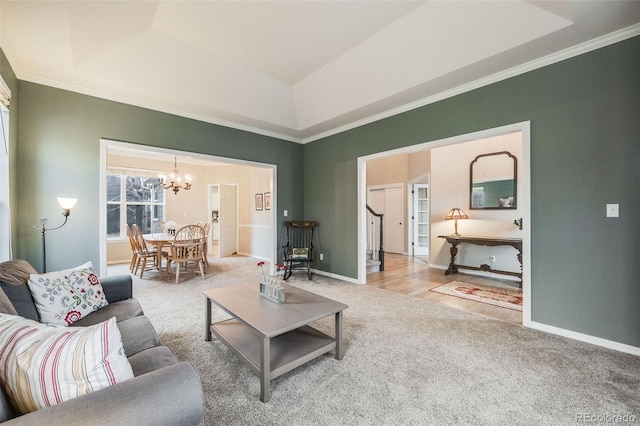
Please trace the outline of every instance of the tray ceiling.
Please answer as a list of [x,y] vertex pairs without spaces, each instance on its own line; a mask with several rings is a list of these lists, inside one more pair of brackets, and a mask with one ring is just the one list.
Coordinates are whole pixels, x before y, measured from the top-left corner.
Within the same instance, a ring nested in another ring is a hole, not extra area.
[[0,43],[19,79],[25,80],[303,143],[377,117],[409,108],[435,96],[640,22],[640,1],[442,1],[143,1],[4,1],[0,3]]

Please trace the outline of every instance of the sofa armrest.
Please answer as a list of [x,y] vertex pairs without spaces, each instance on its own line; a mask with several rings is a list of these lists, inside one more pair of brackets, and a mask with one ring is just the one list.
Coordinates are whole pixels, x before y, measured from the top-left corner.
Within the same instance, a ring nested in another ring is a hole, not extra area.
[[12,419],[3,424],[18,425],[50,424],[53,418],[55,423],[68,426],[79,425],[105,426],[130,424],[128,425],[149,426],[198,425],[202,422],[204,414],[204,399],[199,375],[193,364],[186,362],[182,362],[142,375],[102,390]]
[[130,275],[117,275],[119,276],[103,277],[100,278],[100,282],[102,286],[108,302],[111,303],[132,298],[133,294],[132,279]]

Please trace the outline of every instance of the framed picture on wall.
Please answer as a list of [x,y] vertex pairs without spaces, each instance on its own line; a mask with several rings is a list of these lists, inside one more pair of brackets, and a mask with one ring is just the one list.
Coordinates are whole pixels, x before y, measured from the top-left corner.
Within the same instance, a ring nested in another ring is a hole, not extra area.
[[256,210],[263,210],[263,194],[260,193],[255,195],[255,206]]
[[271,208],[270,192],[266,192],[265,194],[264,192],[264,206],[265,210],[270,210]]

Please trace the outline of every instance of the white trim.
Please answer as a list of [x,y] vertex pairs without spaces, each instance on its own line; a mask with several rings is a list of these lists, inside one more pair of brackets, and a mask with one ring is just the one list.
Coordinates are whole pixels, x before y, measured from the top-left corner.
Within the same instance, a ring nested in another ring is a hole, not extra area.
[[640,34],[640,24],[637,24],[591,40],[548,55],[471,82],[440,92],[436,94],[356,121],[302,139],[303,144],[324,138],[390,117],[458,95],[511,78],[595,50],[620,42]]
[[[266,257],[256,255],[256,254],[239,251],[238,250],[237,255],[249,257],[259,260],[265,261],[266,262],[270,262],[270,259]],[[273,269],[274,272],[275,270],[275,268],[271,268]],[[270,273],[273,274],[273,272]]]
[[366,182],[366,162],[370,160],[400,154],[406,154],[439,147],[489,138],[511,133],[522,132],[522,189],[519,194],[518,201],[523,210],[523,273],[522,278],[523,300],[523,325],[528,327],[531,322],[531,293],[530,289],[531,277],[531,246],[530,165],[531,158],[530,151],[530,122],[526,121],[451,137],[364,156],[357,158],[358,174],[357,178],[358,198],[358,274],[357,283],[366,283],[366,208],[365,204],[367,187]]
[[311,271],[316,274],[321,275],[328,277],[355,284],[365,284],[361,282],[352,278],[340,275],[327,272],[326,271],[318,270],[311,268]]
[[242,228],[261,229],[269,229],[272,227],[269,225],[264,225],[246,224],[238,224],[238,228]]
[[638,356],[640,356],[640,347],[637,347],[609,340],[584,334],[544,324],[532,321],[528,326],[534,329],[553,334],[595,345]]
[[131,175],[135,175],[137,173],[146,174],[144,175],[148,177],[150,173],[156,176],[164,171],[160,170],[144,169],[131,167],[119,166],[107,166],[107,174]]
[[[106,193],[107,147],[113,146],[152,152],[159,152],[174,155],[182,155],[186,154],[191,157],[237,165],[241,165],[271,169],[273,186],[271,189],[272,216],[273,242],[271,249],[271,259],[265,259],[272,264],[276,263],[278,250],[277,243],[278,221],[277,208],[277,165],[204,154],[181,150],[149,146],[114,140],[105,138],[100,138],[100,183],[99,194],[100,206],[106,205]],[[100,262],[100,273],[106,275],[107,269],[106,209],[99,208],[99,237],[100,245],[99,250]]]
[[[306,137],[292,135],[241,124],[231,121],[197,114],[193,114],[149,102],[145,102],[125,96],[111,94],[104,92],[40,77],[41,76],[23,72],[17,59],[12,61],[14,71],[18,79],[91,96],[191,119],[302,144],[308,143],[408,111],[519,75],[604,47],[629,39],[640,34],[640,24],[636,24],[531,61],[471,82],[401,106]],[[16,57],[5,45],[5,53],[12,58]],[[297,133],[302,133],[307,129],[288,129]],[[314,126],[323,124],[319,123]]]
[[6,83],[2,76],[0,76],[0,103],[2,103],[5,107],[9,108],[10,104],[11,95],[11,91],[9,87]]
[[[118,95],[62,82],[27,73],[20,73],[19,77],[21,80],[60,89],[85,95],[138,107],[198,121],[271,137],[298,143],[303,143],[301,138],[252,126],[214,117],[191,113],[151,102],[143,101],[126,96]],[[297,132],[298,129],[291,129]]]
[[[511,281],[515,282],[520,283],[520,278],[508,275],[503,275],[498,272],[493,271],[491,276],[496,275],[500,279],[504,281]],[[464,273],[466,275],[473,275],[481,277],[487,278],[486,272],[481,271],[469,270],[465,270]],[[445,271],[448,269],[448,265],[444,265],[436,264],[429,263],[429,268],[433,269],[437,269]],[[456,276],[453,274],[452,278]]]

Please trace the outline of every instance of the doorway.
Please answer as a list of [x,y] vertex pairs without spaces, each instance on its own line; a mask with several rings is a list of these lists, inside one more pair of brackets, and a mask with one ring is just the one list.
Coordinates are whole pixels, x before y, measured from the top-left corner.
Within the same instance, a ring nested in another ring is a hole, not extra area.
[[[209,155],[141,145],[125,142],[100,139],[100,170],[99,197],[101,206],[107,206],[107,196],[106,185],[109,160],[114,155],[126,163],[120,167],[132,170],[143,168],[156,174],[167,171],[165,166],[168,161],[173,164],[175,155],[180,157],[179,162],[189,164],[183,167],[192,174],[196,169],[196,176],[193,187],[182,196],[181,192],[182,206],[175,203],[167,207],[178,212],[170,212],[169,218],[186,223],[195,223],[205,220],[211,220],[210,197],[209,182],[250,182],[242,185],[232,184],[235,202],[232,219],[236,225],[236,230],[229,239],[231,252],[256,257],[274,264],[277,258],[277,215],[275,207],[277,203],[277,182],[276,165],[213,156]],[[129,241],[125,238],[107,238],[107,209],[101,208],[99,212],[99,229],[100,271],[106,273],[108,263],[128,262],[130,258]],[[254,216],[239,217],[238,211],[249,211],[253,203],[253,194],[261,191],[265,187],[269,188],[274,213],[262,218],[262,223],[256,223]],[[259,228],[261,232],[258,244],[255,239],[249,244],[245,242],[249,240],[245,235],[251,232],[253,228]],[[260,188],[252,188],[249,176],[260,174]],[[240,208],[243,202],[246,208]]]
[[[524,326],[531,326],[531,238],[530,159],[530,122],[526,121],[509,125],[415,145],[394,150],[370,155],[358,158],[358,276],[357,283],[367,284],[366,256],[367,240],[367,223],[366,196],[368,192],[367,177],[367,162],[393,156],[419,153],[423,151],[465,143],[471,143],[491,138],[497,138],[516,133],[519,134],[522,159],[518,177],[518,214],[523,225],[518,235],[522,238],[523,251],[522,256],[522,295],[523,299],[522,322]],[[435,255],[445,256],[444,249],[434,254],[434,236],[440,247],[444,244],[437,237],[438,233],[447,233],[451,223],[444,223],[445,212],[434,221],[434,211],[430,208],[430,241],[429,254],[430,262]],[[463,201],[468,199],[468,164],[463,167],[459,167],[461,179],[467,179],[464,190]],[[513,223],[514,217],[506,217],[516,214],[504,211],[500,223],[505,226]],[[435,180],[429,183],[430,196],[430,207],[438,195],[434,194]],[[478,220],[474,223],[467,220],[468,225],[480,226],[487,223],[487,220]],[[434,265],[442,268],[442,275],[447,263],[443,261],[444,265]],[[438,165],[446,167],[446,162],[439,161]],[[438,226],[438,230],[434,230],[434,224]]]
[[413,223],[412,230],[413,238],[412,236],[413,255],[428,257],[429,253],[429,240],[430,236],[429,229],[429,207],[428,184],[413,184],[412,193],[413,200],[412,205],[412,215]]

